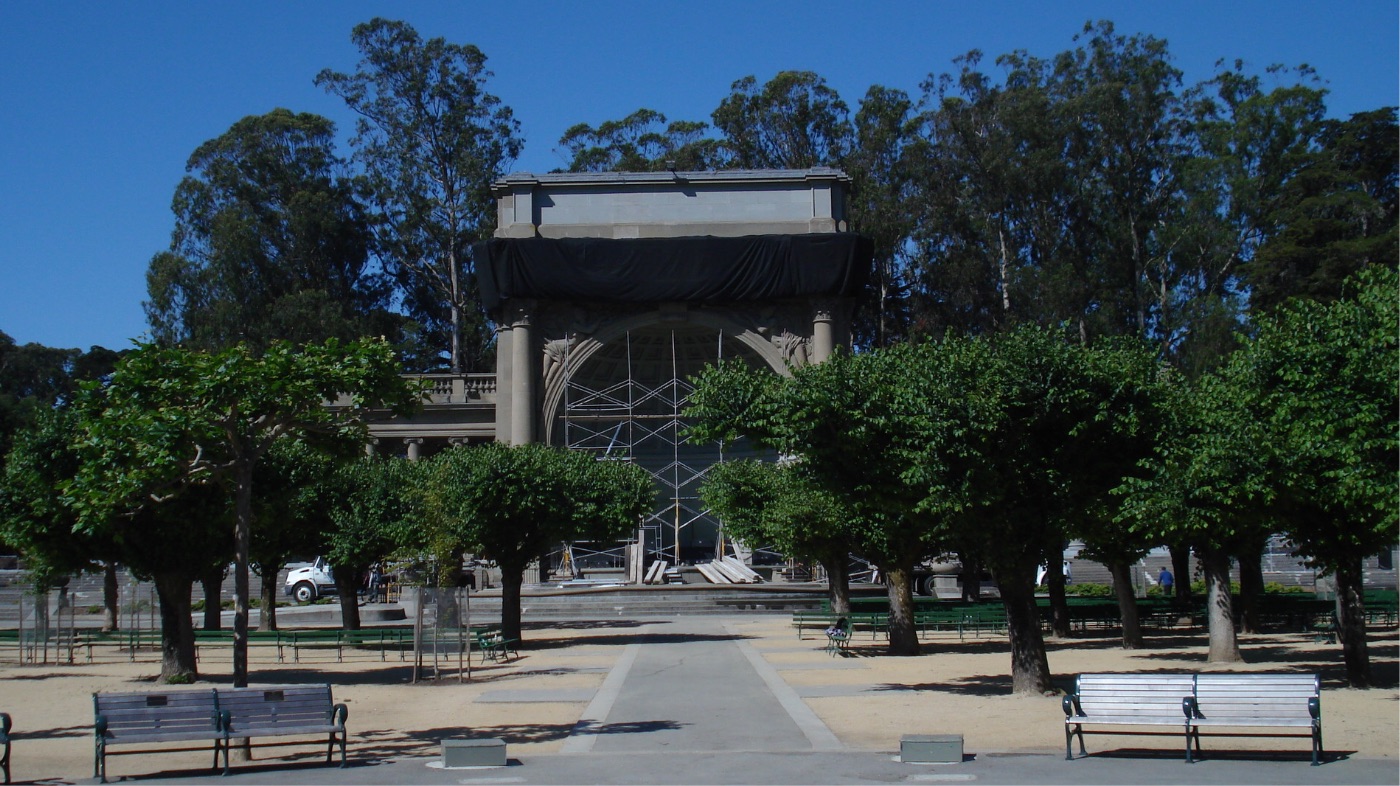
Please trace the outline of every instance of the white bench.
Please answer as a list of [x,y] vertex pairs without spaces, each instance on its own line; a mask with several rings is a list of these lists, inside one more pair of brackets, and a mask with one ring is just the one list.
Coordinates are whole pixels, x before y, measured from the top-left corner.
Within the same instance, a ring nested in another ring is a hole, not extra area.
[[[1071,744],[1074,737],[1078,737],[1082,755],[1088,756],[1084,741],[1085,725],[1118,727],[1135,726],[1175,727],[1181,734],[1190,760],[1190,718],[1185,701],[1193,694],[1194,675],[1174,673],[1170,674],[1081,674],[1076,679],[1075,692],[1062,700],[1062,707],[1065,713],[1066,759],[1072,760]],[[1113,734],[1149,734],[1153,732],[1129,731],[1118,729],[1091,729],[1090,733]]]
[[[1186,746],[1186,762],[1194,762],[1201,751],[1202,729],[1221,727],[1256,728],[1300,728],[1308,731],[1301,735],[1273,735],[1244,732],[1210,734],[1203,736],[1306,736],[1312,739],[1312,764],[1319,765],[1323,756],[1320,705],[1320,679],[1313,674],[1227,673],[1195,674],[1084,674],[1077,676],[1075,692],[1063,699],[1062,706],[1066,716],[1066,760],[1072,759],[1072,739],[1078,736],[1082,756],[1087,754],[1084,741],[1085,726],[1131,727],[1136,726],[1177,727],[1183,735]],[[1112,734],[1153,734],[1149,731],[1090,728],[1089,733]]]
[[[1320,704],[1320,678],[1312,674],[1212,673],[1196,675],[1194,695],[1187,700],[1190,713],[1190,733],[1200,754],[1200,729],[1224,727],[1261,728],[1292,728],[1307,729],[1307,734],[1277,736],[1310,737],[1312,745],[1312,765],[1319,765],[1323,755]],[[1206,736],[1269,736],[1263,734],[1235,733],[1231,734],[1210,734]],[[1192,761],[1191,751],[1188,746],[1188,761]]]

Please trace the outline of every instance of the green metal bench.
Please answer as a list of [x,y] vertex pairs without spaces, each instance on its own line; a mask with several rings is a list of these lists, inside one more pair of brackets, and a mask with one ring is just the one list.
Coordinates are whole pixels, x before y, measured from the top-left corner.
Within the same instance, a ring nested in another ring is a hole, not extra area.
[[10,762],[11,752],[11,737],[12,721],[10,716],[6,713],[0,712],[0,744],[3,744],[3,754],[0,754],[0,768],[3,772],[4,784],[9,784],[11,780]]
[[505,637],[502,630],[497,626],[490,626],[482,628],[472,628],[473,644],[481,653],[483,663],[487,660],[506,662],[508,658],[508,653],[514,653],[518,658],[517,640]]

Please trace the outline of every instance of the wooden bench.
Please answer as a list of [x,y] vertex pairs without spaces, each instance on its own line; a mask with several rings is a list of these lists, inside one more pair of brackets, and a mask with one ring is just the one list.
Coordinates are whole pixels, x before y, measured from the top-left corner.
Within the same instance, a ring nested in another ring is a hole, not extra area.
[[[345,722],[348,716],[346,705],[333,703],[330,684],[316,685],[280,685],[217,689],[217,699],[223,717],[224,731],[228,740],[288,736],[327,735],[327,763],[332,762],[335,746],[339,744],[342,769],[346,764],[346,735]],[[311,744],[306,742],[294,741],[258,746]]]
[[[1065,717],[1066,760],[1072,760],[1071,744],[1074,737],[1078,737],[1082,755],[1087,756],[1084,740],[1085,725],[1177,727],[1187,748],[1187,761],[1191,760],[1188,698],[1193,694],[1194,678],[1191,674],[1081,674],[1076,679],[1075,692],[1061,700]],[[1103,734],[1151,734],[1147,732],[1108,729],[1090,731]]]
[[483,664],[487,659],[493,660],[508,661],[507,653],[512,651],[518,658],[517,640],[505,637],[502,630],[497,626],[490,626],[482,628],[472,628],[473,645],[481,652]]
[[10,764],[12,720],[8,714],[0,712],[0,744],[3,744],[3,754],[0,754],[0,768],[3,772],[4,784],[9,784],[11,780]]
[[218,694],[212,689],[94,694],[95,722],[95,777],[106,784],[106,755],[164,752],[189,749],[146,749],[131,751],[110,751],[109,746],[116,745],[198,741],[211,741],[213,745],[213,769],[217,770],[220,749],[224,751],[224,773],[228,772],[227,738],[220,712]]
[[[1320,765],[1323,754],[1321,731],[1320,696],[1320,679],[1314,674],[1214,673],[1195,675],[1193,695],[1187,698],[1189,733],[1200,754],[1200,729],[1226,726],[1252,728],[1300,728],[1308,730],[1307,734],[1278,734],[1224,733],[1206,736],[1265,736],[1310,737],[1312,744],[1312,765]],[[1187,761],[1193,761],[1189,744]]]

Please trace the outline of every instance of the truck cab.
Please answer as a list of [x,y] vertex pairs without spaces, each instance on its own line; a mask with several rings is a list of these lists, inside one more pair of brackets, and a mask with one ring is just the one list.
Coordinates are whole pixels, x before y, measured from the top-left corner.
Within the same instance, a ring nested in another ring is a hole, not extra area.
[[323,557],[318,556],[310,565],[292,568],[288,573],[284,583],[284,594],[301,603],[309,603],[321,597],[337,595],[337,591],[332,568]]

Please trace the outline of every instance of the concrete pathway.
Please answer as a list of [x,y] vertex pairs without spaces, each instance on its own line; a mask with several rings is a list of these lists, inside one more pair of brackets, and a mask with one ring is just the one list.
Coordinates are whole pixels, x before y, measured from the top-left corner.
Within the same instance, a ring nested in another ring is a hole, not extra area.
[[644,642],[629,645],[561,751],[565,753],[749,751],[760,752],[792,752],[840,749],[840,742],[758,653],[718,619],[699,617],[642,629],[638,637]]

